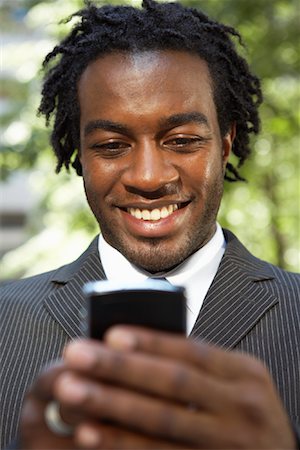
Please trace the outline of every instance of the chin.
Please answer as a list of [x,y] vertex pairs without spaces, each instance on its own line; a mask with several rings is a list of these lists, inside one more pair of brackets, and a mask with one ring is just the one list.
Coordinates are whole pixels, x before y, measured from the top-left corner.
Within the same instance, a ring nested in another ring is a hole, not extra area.
[[191,242],[185,242],[180,245],[175,245],[170,249],[170,245],[165,245],[164,240],[151,240],[151,241],[143,244],[135,248],[133,246],[123,245],[116,247],[124,256],[129,261],[134,265],[150,273],[165,272],[169,271],[180,264],[198,249],[193,241],[193,246]]
[[189,228],[185,232],[169,238],[151,238],[147,239],[143,238],[139,239],[128,236],[126,233],[115,231],[120,229],[116,224],[111,223],[109,228],[106,221],[98,221],[105,240],[113,247],[121,253],[129,262],[137,267],[150,273],[167,272],[179,265],[208,242],[215,230],[215,214],[209,214],[203,214],[203,220],[191,223]]

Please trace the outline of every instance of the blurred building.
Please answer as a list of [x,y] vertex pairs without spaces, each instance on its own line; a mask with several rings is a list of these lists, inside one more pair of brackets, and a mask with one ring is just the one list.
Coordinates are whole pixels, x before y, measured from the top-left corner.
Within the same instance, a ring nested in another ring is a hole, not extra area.
[[38,4],[39,0],[2,0],[0,4],[1,26],[0,36],[2,55],[2,62],[0,74],[0,155],[2,159],[0,178],[0,259],[7,252],[14,249],[25,242],[28,237],[27,228],[28,218],[36,201],[36,196],[30,188],[29,181],[30,172],[22,169],[11,172],[10,165],[5,158],[11,152],[12,158],[23,151],[24,142],[29,139],[30,133],[29,128],[23,115],[24,103],[28,98],[31,80],[37,73],[37,62],[35,44],[40,42],[44,32],[40,30],[31,30],[27,25],[25,19],[27,13],[32,6]]
[[0,187],[0,258],[7,252],[17,247],[25,242],[27,238],[27,233],[26,229],[27,219],[30,212],[35,204],[35,197],[29,186],[28,174],[20,172],[9,177],[6,182],[1,182]]

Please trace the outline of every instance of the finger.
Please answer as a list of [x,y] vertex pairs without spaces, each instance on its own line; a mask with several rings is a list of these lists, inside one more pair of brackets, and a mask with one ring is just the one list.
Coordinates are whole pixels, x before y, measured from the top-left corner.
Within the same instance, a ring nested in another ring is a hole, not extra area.
[[[149,449],[157,450],[170,449],[182,449],[183,445],[177,443],[154,438],[137,432],[134,432],[116,425],[109,425],[90,422],[91,423],[83,423],[77,427],[75,435],[75,441],[79,448],[89,450],[102,448],[107,450],[114,449],[146,450]],[[193,448],[197,448],[193,446],[186,446],[185,444],[184,449]]]
[[86,415],[94,418],[111,420],[129,428],[133,429],[161,438],[178,440],[188,443],[197,443],[201,437],[205,436],[209,433],[215,432],[214,418],[207,414],[184,407],[153,397],[146,396],[132,391],[125,390],[119,387],[106,385],[100,383],[89,379],[83,379],[77,376],[69,374],[68,378],[65,374],[56,385],[56,393],[59,400],[67,405],[75,406]]
[[[169,447],[172,449],[175,441],[180,449],[190,447],[209,449],[226,448],[275,448],[276,442],[280,443],[277,448],[293,448],[293,436],[283,410],[276,411],[276,401],[271,411],[266,411],[266,403],[248,398],[244,398],[239,404],[243,408],[224,409],[223,414],[214,416],[205,414],[200,411],[193,411],[170,403],[162,402],[155,398],[150,398],[117,388],[94,383],[89,385],[85,384],[85,395],[78,407],[88,415],[92,415],[101,420],[112,420],[115,425],[108,429],[112,434],[93,436],[85,437],[95,441],[89,443],[81,444],[83,448],[137,448],[140,442],[140,448],[154,448],[150,445],[156,442],[165,441],[169,443]],[[133,440],[136,436],[142,436],[145,441]],[[98,430],[101,434],[102,424]],[[72,397],[67,400],[72,403]],[[76,385],[79,390],[82,386]],[[286,443],[292,444],[287,447]],[[158,446],[156,448],[166,448]]]
[[29,395],[36,397],[36,399],[42,402],[46,403],[53,399],[53,386],[58,375],[62,373],[65,369],[65,365],[64,365],[63,361],[54,361],[54,362],[46,366],[37,378],[29,391]]
[[64,369],[62,363],[56,363],[51,367],[45,369],[32,386],[25,398],[20,419],[19,432],[19,436],[21,448],[29,448],[41,450],[46,449],[74,449],[74,443],[73,438],[69,438],[58,436],[52,433],[47,426],[45,419],[45,408],[49,401],[53,400],[53,386],[57,376],[62,373]]
[[42,450],[61,449],[59,450],[67,449],[74,450],[75,448],[73,437],[63,437],[56,435],[50,431],[45,422],[44,417],[44,405],[31,398],[24,404],[19,427],[19,444],[21,449],[31,449]]
[[[226,388],[224,384],[191,366],[172,360],[147,354],[131,352],[120,352],[95,342],[88,342],[81,341],[70,344],[65,353],[65,360],[70,370],[79,371],[83,374],[104,380],[149,394],[151,394],[186,404],[193,404],[200,408],[204,408],[209,411],[217,411],[221,410],[220,399],[223,398],[223,405],[231,399],[231,390]],[[74,391],[74,395],[78,395],[78,391]],[[69,381],[65,381],[66,386]]]
[[[46,406],[50,401],[55,400],[54,388],[56,381],[60,375],[66,371],[66,367],[63,361],[55,361],[45,367],[32,386],[27,395],[27,399],[31,399],[35,401],[35,405],[39,404],[39,409],[43,410],[42,418],[44,414],[44,410]],[[81,419],[82,415],[75,410],[62,405],[60,407],[60,414],[63,420],[68,424],[72,425],[77,423]]]
[[239,379],[244,376],[245,377],[261,376],[263,370],[263,365],[249,355],[245,355],[237,352],[229,352],[201,341],[196,342],[177,335],[150,330],[143,328],[127,326],[118,326],[110,328],[105,337],[105,341],[109,346],[118,350],[127,351],[143,352],[168,358],[187,362],[210,375],[214,375],[220,378],[231,380]]

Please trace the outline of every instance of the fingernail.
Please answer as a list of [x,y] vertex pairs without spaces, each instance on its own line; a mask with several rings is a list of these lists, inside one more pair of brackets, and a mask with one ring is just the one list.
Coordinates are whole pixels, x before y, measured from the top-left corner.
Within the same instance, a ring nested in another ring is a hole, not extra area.
[[126,330],[118,328],[112,328],[106,333],[105,337],[105,341],[110,347],[121,350],[131,350],[137,347],[137,341],[136,336],[135,336],[130,332]]
[[57,381],[56,390],[60,400],[64,400],[72,404],[80,402],[86,398],[87,394],[87,389],[86,385],[81,382],[77,380],[72,376],[67,374],[63,374]]
[[85,424],[81,424],[77,429],[76,434],[76,439],[81,446],[90,448],[94,448],[99,447],[100,443],[101,445],[102,437],[101,432],[97,429],[90,425]]
[[93,367],[96,361],[96,358],[93,350],[88,345],[81,342],[75,342],[69,344],[65,351],[65,361],[69,363],[72,367],[80,369],[89,368]]

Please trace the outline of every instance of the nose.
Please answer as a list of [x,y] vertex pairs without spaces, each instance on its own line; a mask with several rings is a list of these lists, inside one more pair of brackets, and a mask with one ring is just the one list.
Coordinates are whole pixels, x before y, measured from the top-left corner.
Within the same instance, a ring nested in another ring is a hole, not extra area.
[[135,147],[132,153],[129,165],[123,175],[123,183],[128,189],[147,193],[158,191],[167,186],[176,184],[179,178],[179,174],[176,166],[172,163],[172,159],[169,151],[161,148],[156,143],[150,142],[143,142]]

